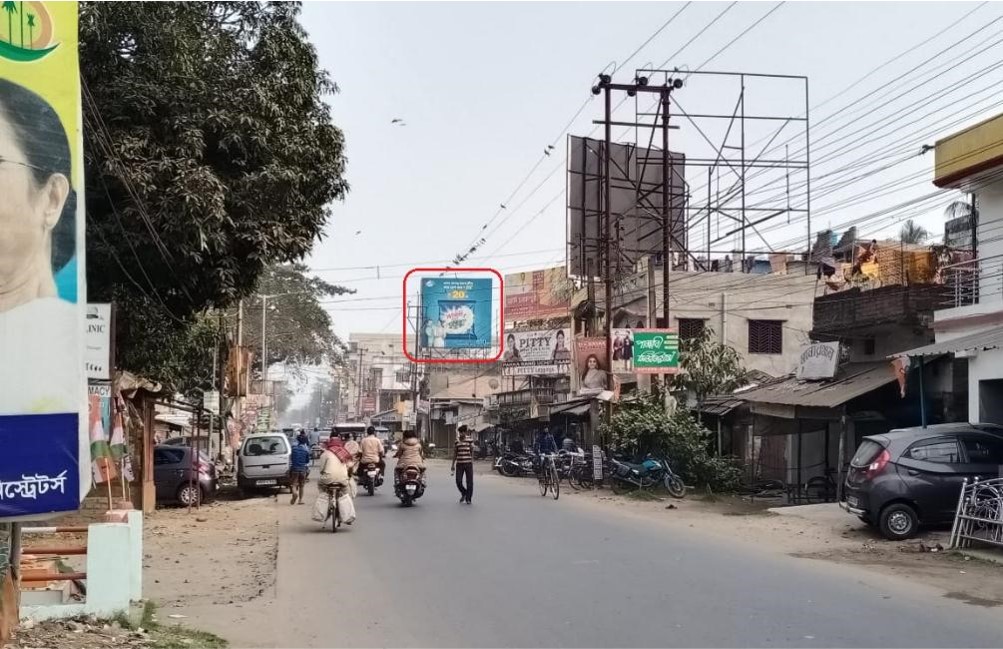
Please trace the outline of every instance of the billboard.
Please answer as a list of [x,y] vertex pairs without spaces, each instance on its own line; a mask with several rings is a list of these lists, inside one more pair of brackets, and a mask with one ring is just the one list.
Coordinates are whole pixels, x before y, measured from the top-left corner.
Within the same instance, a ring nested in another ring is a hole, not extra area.
[[0,208],[0,449],[0,518],[43,518],[57,512],[75,511],[90,487],[89,422],[84,356],[85,316],[83,166],[77,32],[77,2],[5,2],[8,29],[0,31],[0,181],[4,198]]
[[568,329],[553,329],[529,331],[511,332],[506,333],[505,350],[502,360],[503,364],[502,369],[503,376],[569,375],[572,356]]
[[492,278],[466,278],[426,277],[421,280],[422,321],[421,332],[421,343],[423,347],[435,349],[482,349],[491,347],[493,330],[492,323],[493,295]]
[[[613,237],[604,237],[600,229],[604,208],[602,152],[605,145],[602,140],[569,136],[568,143],[567,239],[568,251],[568,274],[577,277],[600,276],[600,254],[609,238],[619,241],[617,263],[623,263],[630,269],[642,257],[659,254],[663,251],[662,202],[662,154],[660,149],[639,147],[633,144],[612,144],[610,150],[610,200]],[[669,151],[669,217],[670,251],[686,250],[686,224],[685,155]]]
[[564,266],[505,275],[505,316],[507,321],[520,321],[564,317],[568,316],[574,288]]
[[606,364],[606,339],[599,337],[578,337],[575,342],[575,365],[579,388],[577,392],[581,395],[595,395],[603,391],[612,389],[612,385]]
[[669,329],[638,329],[633,331],[633,372],[640,374],[673,374],[679,372],[679,337],[677,331]]

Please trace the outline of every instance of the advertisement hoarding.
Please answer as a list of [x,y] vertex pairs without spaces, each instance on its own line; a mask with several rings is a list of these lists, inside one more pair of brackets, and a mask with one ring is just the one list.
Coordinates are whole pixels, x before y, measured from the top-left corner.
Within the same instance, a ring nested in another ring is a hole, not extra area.
[[678,334],[675,330],[667,329],[638,329],[633,331],[633,372],[640,374],[671,374],[679,372],[679,339]]
[[74,511],[90,488],[89,417],[84,355],[85,314],[83,169],[76,2],[5,2],[9,30],[0,33],[0,134],[5,192],[0,215],[0,286],[20,285],[28,288],[0,295],[0,448],[0,518],[44,518],[54,513]]
[[459,349],[490,348],[492,344],[493,281],[489,278],[466,278],[426,277],[421,280],[422,315],[421,342],[423,347],[437,349]]
[[599,337],[577,337],[575,343],[575,365],[579,388],[578,393],[582,395],[596,395],[603,391],[612,389],[606,361],[606,339]]
[[507,332],[502,370],[504,376],[569,375],[572,356],[568,329],[554,329],[516,332]]
[[795,377],[802,380],[812,380],[831,379],[835,376],[840,356],[840,342],[825,342],[813,343],[802,347]]
[[564,317],[568,317],[574,286],[568,277],[564,266],[505,275],[505,318],[510,322]]

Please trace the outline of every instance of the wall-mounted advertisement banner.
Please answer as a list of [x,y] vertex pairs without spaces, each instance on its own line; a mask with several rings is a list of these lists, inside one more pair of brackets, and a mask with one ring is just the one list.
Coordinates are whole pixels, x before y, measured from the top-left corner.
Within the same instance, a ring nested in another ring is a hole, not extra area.
[[633,342],[634,330],[627,328],[618,328],[612,330],[611,334],[613,339],[612,350],[612,369],[615,374],[631,374],[634,372],[633,365]]
[[575,357],[576,373],[579,379],[579,386],[578,393],[582,395],[597,395],[604,391],[612,389],[606,361],[606,339],[599,337],[578,337],[575,342]]
[[669,329],[635,329],[633,333],[633,372],[641,374],[673,374],[679,372],[679,337],[677,331]]
[[84,368],[85,318],[83,168],[77,32],[78,2],[5,2],[5,29],[0,29],[0,184],[3,188],[0,206],[0,449],[0,519],[45,518],[56,513],[76,510],[90,487],[87,383]]
[[423,346],[438,349],[457,349],[490,348],[492,344],[493,281],[489,278],[464,278],[429,277],[421,279],[421,294],[423,318],[421,333]]
[[569,333],[568,329],[553,329],[532,331],[508,332],[506,336],[502,371],[505,376],[569,375],[572,357]]
[[87,304],[86,309],[85,364],[86,379],[108,380],[112,378],[111,357],[112,309],[110,304]]
[[574,290],[574,285],[568,277],[564,266],[505,275],[505,315],[507,322],[564,317],[568,316],[572,297]]

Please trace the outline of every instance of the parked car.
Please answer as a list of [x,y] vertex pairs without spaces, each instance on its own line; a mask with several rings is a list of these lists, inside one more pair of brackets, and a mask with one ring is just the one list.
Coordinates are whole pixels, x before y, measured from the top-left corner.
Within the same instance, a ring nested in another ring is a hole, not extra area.
[[192,460],[193,450],[190,446],[176,445],[158,445],[154,447],[154,478],[157,503],[179,503],[186,505],[208,501],[215,497],[219,485],[216,467],[202,451],[198,452],[193,467]]
[[246,436],[238,453],[237,483],[239,488],[244,491],[269,488],[290,487],[290,466],[291,446],[287,437],[281,433],[260,433]]
[[845,482],[843,507],[867,523],[878,528],[885,537],[892,540],[906,539],[915,535],[921,525],[944,524],[953,521],[964,480],[999,478],[1003,469],[1003,427],[990,424],[965,424],[944,424],[892,430],[884,434],[864,437],[851,461]]

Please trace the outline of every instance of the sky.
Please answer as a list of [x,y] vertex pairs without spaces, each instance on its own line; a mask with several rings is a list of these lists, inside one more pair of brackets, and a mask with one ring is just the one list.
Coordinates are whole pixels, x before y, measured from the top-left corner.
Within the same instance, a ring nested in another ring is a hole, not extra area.
[[[598,72],[620,65],[615,81],[631,82],[635,67],[667,66],[680,69],[808,76],[813,230],[857,224],[862,237],[894,235],[906,217],[913,217],[939,237],[943,232],[943,207],[958,195],[931,196],[933,154],[919,155],[921,146],[1001,111],[1003,4],[958,2],[830,3],[725,2],[389,3],[306,2],[301,17],[323,65],[341,90],[330,98],[334,122],[345,131],[349,195],[331,207],[332,218],[308,262],[318,276],[358,291],[328,304],[337,333],[400,331],[402,277],[411,266],[444,264],[482,237],[487,240],[468,262],[510,272],[564,263],[566,126],[587,99]],[[804,117],[804,85],[749,78],[745,90],[746,114]],[[770,142],[761,159],[803,160],[803,121],[747,123],[746,148],[755,156]],[[670,147],[698,159],[719,148],[735,156],[735,130],[724,143],[727,120],[690,121],[676,116]],[[789,201],[785,173],[773,170],[747,174],[748,205],[805,207],[805,172],[791,172]],[[676,93],[682,112],[731,114],[740,95],[736,85],[695,75]],[[748,250],[803,250],[809,232],[802,217],[793,212],[747,232]],[[601,116],[601,101],[592,100],[571,124],[570,134],[586,135]],[[687,169],[692,202],[706,200],[706,168]],[[692,231],[690,248],[707,248],[705,225]],[[632,100],[615,113],[614,119],[632,121],[635,108]],[[726,237],[711,246],[719,255],[735,248],[736,242]],[[711,184],[726,189],[735,181],[725,173]],[[712,222],[714,239],[732,227]]]

